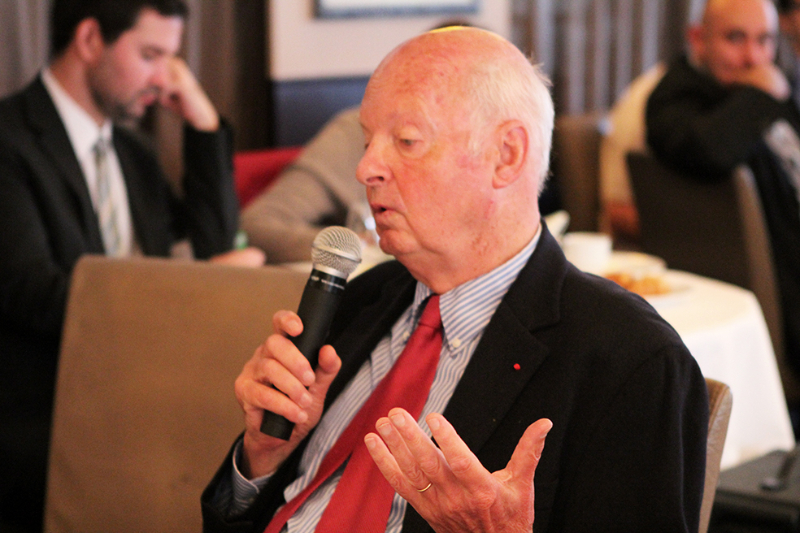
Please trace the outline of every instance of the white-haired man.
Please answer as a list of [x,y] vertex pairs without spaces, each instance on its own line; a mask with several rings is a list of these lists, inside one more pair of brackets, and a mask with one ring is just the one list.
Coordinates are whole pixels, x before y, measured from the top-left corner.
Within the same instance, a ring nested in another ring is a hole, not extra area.
[[[235,387],[244,412],[246,431],[203,496],[205,531],[531,531],[535,517],[537,531],[691,531],[697,528],[703,483],[708,399],[702,374],[679,338],[644,301],[600,278],[584,274],[569,264],[540,218],[536,202],[547,171],[554,112],[546,81],[515,47],[495,34],[470,27],[428,32],[399,46],[381,63],[369,81],[360,112],[367,148],[356,176],[365,187],[384,251],[398,258],[357,277],[348,286],[315,371],[286,337],[299,334],[303,327],[295,312],[281,311],[273,319],[277,330],[247,363]],[[421,391],[425,402],[418,415],[393,406],[367,420],[341,467],[332,458],[396,377],[409,365],[418,364],[419,383],[402,389],[410,397]],[[410,349],[418,330],[431,326],[429,312],[432,306],[444,325],[430,388],[421,386],[426,349]],[[264,408],[297,423],[288,441],[266,436],[259,429]],[[353,481],[378,473],[359,499],[342,497],[355,489]],[[372,501],[372,492],[390,491],[388,501]]]

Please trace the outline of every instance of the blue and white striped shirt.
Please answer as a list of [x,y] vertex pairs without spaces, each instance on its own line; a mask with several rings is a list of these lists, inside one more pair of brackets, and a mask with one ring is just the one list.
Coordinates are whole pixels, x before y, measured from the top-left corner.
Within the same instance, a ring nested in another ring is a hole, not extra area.
[[[431,432],[423,422],[428,413],[443,412],[453,393],[492,316],[511,285],[534,251],[541,233],[541,228],[528,245],[512,259],[488,273],[452,289],[440,297],[440,309],[443,325],[443,345],[439,365],[426,403],[419,420],[420,425],[429,436]],[[402,314],[389,333],[378,344],[372,353],[320,422],[304,453],[299,467],[298,478],[285,489],[284,496],[288,502],[302,491],[314,477],[324,457],[378,384],[400,355],[422,312],[421,305],[433,291],[419,282],[412,305]],[[288,522],[284,530],[289,533],[312,532],[316,526],[330,500],[343,471],[344,465],[313,493]],[[268,476],[249,481],[240,474],[237,465],[239,453],[234,454],[233,495],[232,515],[245,510],[268,480]],[[407,502],[396,493],[393,501],[386,532],[396,533],[401,530]]]

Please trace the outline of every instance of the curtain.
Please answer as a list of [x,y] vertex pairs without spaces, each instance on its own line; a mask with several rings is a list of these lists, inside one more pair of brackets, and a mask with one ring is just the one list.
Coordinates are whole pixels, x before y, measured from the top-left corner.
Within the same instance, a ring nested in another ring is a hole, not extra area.
[[34,77],[45,62],[48,54],[49,39],[48,34],[48,16],[49,0],[0,0],[0,97],[7,95],[20,89]]
[[627,86],[631,80],[660,60],[667,60],[683,49],[686,27],[702,6],[703,0],[514,0],[513,37],[515,44],[541,64],[554,83],[553,94],[558,113],[577,113],[608,109]]

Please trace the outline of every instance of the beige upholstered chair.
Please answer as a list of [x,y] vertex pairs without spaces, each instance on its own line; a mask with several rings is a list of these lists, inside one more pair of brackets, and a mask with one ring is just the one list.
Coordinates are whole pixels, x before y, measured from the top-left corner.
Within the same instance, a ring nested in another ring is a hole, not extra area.
[[233,381],[256,348],[272,331],[272,314],[279,308],[296,309],[307,275],[277,267],[247,268],[154,259],[116,260],[87,256],[75,267],[67,311],[57,386],[45,519],[45,532],[95,533],[192,532],[201,531],[200,495],[244,424],[233,391]]
[[587,113],[583,114],[562,115],[556,118],[553,136],[553,172],[557,181],[563,209],[570,214],[569,231],[597,231],[599,211],[599,153],[601,138],[600,124],[603,116],[599,113]]
[[720,471],[720,463],[727,432],[732,406],[732,396],[730,388],[725,384],[706,377],[709,399],[709,420],[705,482],[704,493],[701,510],[699,533],[705,533],[708,528]]

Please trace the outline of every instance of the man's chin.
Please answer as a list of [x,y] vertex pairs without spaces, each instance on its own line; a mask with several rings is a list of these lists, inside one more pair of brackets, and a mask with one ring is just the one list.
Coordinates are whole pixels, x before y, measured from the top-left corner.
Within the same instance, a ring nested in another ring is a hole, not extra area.
[[387,248],[392,248],[398,237],[397,232],[390,229],[384,227],[378,226],[376,231],[378,235],[378,242],[380,249],[386,253],[392,253],[388,251],[387,252]]
[[385,231],[380,234],[379,246],[384,253],[394,256],[399,259],[411,253],[418,248],[407,236],[395,231]]
[[111,116],[112,119],[119,121],[135,122],[141,120],[150,106],[131,105],[117,107]]

